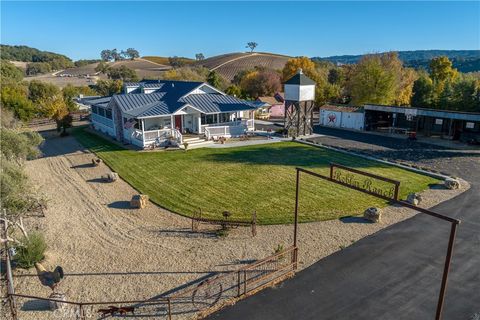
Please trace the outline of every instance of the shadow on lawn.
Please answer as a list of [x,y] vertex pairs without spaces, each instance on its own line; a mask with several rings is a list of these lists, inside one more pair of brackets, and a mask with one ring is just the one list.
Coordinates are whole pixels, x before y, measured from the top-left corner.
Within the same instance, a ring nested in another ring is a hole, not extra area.
[[317,168],[325,168],[329,167],[330,162],[334,162],[356,168],[361,168],[386,166],[375,162],[348,155],[338,153],[329,150],[302,145],[301,144],[295,145],[291,144],[287,146],[286,145],[273,145],[245,148],[231,149],[226,152],[210,153],[201,156],[207,161],[213,161],[223,163],[240,163],[256,165],[275,165],[296,167]]

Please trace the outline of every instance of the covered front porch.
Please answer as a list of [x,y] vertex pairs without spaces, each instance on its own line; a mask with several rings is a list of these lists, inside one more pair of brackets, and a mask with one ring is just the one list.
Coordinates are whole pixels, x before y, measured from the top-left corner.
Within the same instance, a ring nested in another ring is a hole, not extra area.
[[184,141],[184,135],[201,137],[207,140],[217,139],[221,137],[237,137],[254,130],[254,111],[241,111],[209,114],[194,112],[188,113],[183,111],[172,115],[127,119],[134,124],[129,128],[124,128],[125,138],[129,137],[131,143],[143,148],[153,145],[162,146],[169,140],[174,140],[180,147]]

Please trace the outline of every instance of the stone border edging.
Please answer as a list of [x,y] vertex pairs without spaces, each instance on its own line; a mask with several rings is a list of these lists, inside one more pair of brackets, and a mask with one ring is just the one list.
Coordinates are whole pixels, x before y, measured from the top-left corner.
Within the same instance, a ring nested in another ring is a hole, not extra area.
[[323,148],[334,151],[359,157],[398,167],[407,170],[414,172],[419,173],[430,176],[434,178],[443,180],[450,179],[456,179],[456,178],[445,174],[437,173],[427,170],[428,169],[417,168],[409,166],[395,162],[385,160],[372,156],[368,156],[363,154],[329,146],[326,145],[313,143],[302,139],[296,139],[292,141],[312,146],[319,148]]

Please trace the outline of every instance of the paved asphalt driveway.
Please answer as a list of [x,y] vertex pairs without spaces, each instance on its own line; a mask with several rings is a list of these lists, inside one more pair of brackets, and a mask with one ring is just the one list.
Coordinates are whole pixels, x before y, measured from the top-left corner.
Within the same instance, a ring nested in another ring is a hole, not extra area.
[[[387,228],[348,247],[316,263],[275,288],[269,288],[230,307],[211,315],[209,319],[235,320],[328,319],[420,319],[434,319],[448,239],[450,224],[421,214],[410,219]],[[430,150],[436,147],[396,139],[330,129],[317,128],[317,132],[328,136],[317,138],[324,144],[336,145],[383,157],[414,161],[424,167],[431,167],[463,178],[471,183],[471,189],[457,197],[433,208],[433,210],[463,220],[458,229],[444,309],[444,319],[480,319],[480,154],[473,152],[460,153],[443,150]],[[300,238],[302,230],[299,226]]]

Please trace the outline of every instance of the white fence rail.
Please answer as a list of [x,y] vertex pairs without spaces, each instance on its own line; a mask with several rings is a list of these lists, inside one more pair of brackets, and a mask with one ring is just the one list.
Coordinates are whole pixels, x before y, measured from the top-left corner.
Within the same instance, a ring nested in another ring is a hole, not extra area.
[[154,141],[159,141],[166,140],[172,137],[180,144],[183,142],[183,137],[179,130],[175,129],[164,129],[160,130],[156,130],[146,131],[142,132],[141,130],[135,130],[132,134],[133,138],[143,142],[143,145],[150,143]]
[[205,127],[205,135],[208,141],[212,138],[224,136],[222,137],[230,137],[239,136],[245,134],[245,131],[247,131],[247,127],[243,125],[239,125],[235,126],[223,126]]
[[[248,130],[253,131],[254,129],[254,119],[242,119],[244,120],[239,120],[227,122],[210,124],[201,125],[199,134],[200,133],[205,133],[205,135],[207,135],[207,131],[206,129],[208,128],[210,132],[215,132],[216,135],[219,131],[215,128],[230,127],[230,128],[239,127],[246,127],[247,129]],[[229,133],[225,133],[223,134],[227,134]]]

